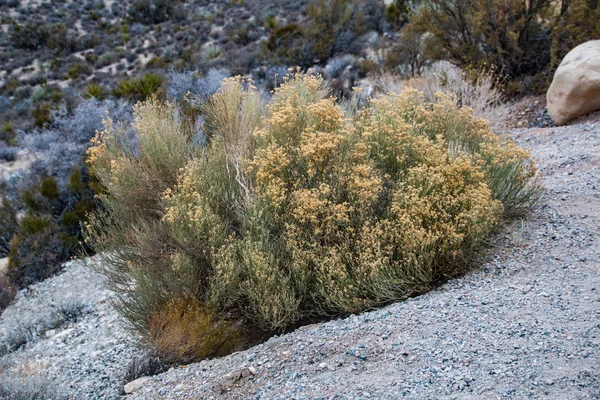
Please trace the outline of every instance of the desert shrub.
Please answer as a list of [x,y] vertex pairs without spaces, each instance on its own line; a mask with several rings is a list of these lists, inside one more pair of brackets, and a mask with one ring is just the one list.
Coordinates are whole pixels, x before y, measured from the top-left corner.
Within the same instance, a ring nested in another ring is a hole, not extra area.
[[[103,208],[88,221],[87,242],[106,258],[100,266],[118,295],[120,311],[143,338],[152,338],[154,317],[165,337],[164,322],[171,309],[196,308],[193,326],[202,325],[202,336],[216,336],[223,327],[223,316],[239,322],[241,338],[253,330],[282,330],[308,317],[354,313],[429,290],[435,281],[458,274],[500,219],[526,211],[535,190],[534,169],[528,153],[494,134],[485,120],[474,118],[470,109],[457,106],[455,97],[439,94],[428,102],[420,91],[409,90],[375,99],[358,114],[348,114],[330,97],[321,78],[296,73],[275,90],[265,118],[257,90],[238,79],[226,80],[211,100],[202,107],[208,141],[203,147],[194,146],[190,133],[179,121],[175,108],[152,100],[137,106],[135,126],[139,145],[133,149],[122,140],[122,132],[108,125],[89,152],[92,172],[106,189],[100,197]],[[162,351],[186,362],[200,357],[183,354],[187,315],[178,311],[181,321]]]
[[290,65],[298,65],[308,68],[316,62],[321,63],[326,62],[328,58],[336,54],[353,50],[352,44],[362,35],[372,30],[382,31],[383,12],[382,3],[377,1],[335,0],[313,0],[307,7],[308,20],[305,25],[290,24],[274,28],[270,31],[269,40],[265,42],[265,47],[275,62]]
[[596,39],[600,37],[600,6],[597,0],[562,0],[560,3],[560,8],[552,26],[552,50],[551,55],[553,68],[557,67],[568,52],[578,45],[592,39]]
[[119,98],[124,98],[129,100],[138,101],[146,99],[150,96],[156,95],[162,98],[164,86],[164,78],[160,75],[153,73],[148,73],[139,78],[132,78],[121,80],[113,90],[113,95]]
[[10,248],[9,243],[17,228],[16,210],[8,199],[4,194],[0,203],[0,258],[5,257],[8,253]]
[[129,17],[132,21],[147,25],[161,23],[169,20],[173,16],[176,11],[177,6],[177,2],[172,0],[133,0],[130,4],[128,11]]
[[89,74],[91,71],[91,66],[90,68],[87,64],[81,63],[77,63],[70,67],[67,73],[70,79],[76,79],[81,75],[85,74]]
[[15,233],[10,241],[8,272],[7,276],[16,285],[21,288],[25,287],[35,282],[43,280],[57,273],[62,266],[79,246],[81,239],[81,225],[85,220],[88,212],[92,211],[94,205],[93,196],[86,178],[80,169],[74,169],[67,187],[61,190],[56,180],[52,176],[43,177],[33,191],[26,191],[22,199],[26,206],[27,213],[19,222]]
[[[7,146],[16,146],[18,142],[17,139],[17,133],[12,123],[10,121],[4,123],[0,129],[0,142],[4,142]],[[4,109],[8,109],[8,105],[7,107]]]
[[34,125],[39,128],[42,128],[51,122],[51,115],[52,107],[51,103],[45,101],[37,104],[35,106],[31,111],[31,115],[34,119]]
[[49,36],[49,30],[46,25],[39,23],[30,23],[23,25],[17,24],[13,24],[10,26],[9,37],[10,42],[15,48],[27,50],[36,50],[45,46]]
[[105,87],[100,84],[92,82],[85,89],[82,95],[85,99],[90,99],[94,98],[98,100],[104,100],[108,96],[109,92]]

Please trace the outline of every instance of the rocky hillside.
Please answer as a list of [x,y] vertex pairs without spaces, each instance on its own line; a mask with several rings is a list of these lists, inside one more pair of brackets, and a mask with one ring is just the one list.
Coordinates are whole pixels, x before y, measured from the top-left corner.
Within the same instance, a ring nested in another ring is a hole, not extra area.
[[[240,353],[176,369],[126,385],[131,399],[262,398],[519,398],[586,399],[600,398],[600,256],[600,115],[564,127],[517,129],[509,133],[520,145],[530,148],[538,161],[540,181],[546,189],[542,200],[528,220],[515,221],[496,235],[488,253],[475,264],[473,272],[423,296],[357,316],[304,327]],[[17,300],[0,318],[1,363],[0,368],[0,396],[18,392],[24,398],[36,398],[119,399],[124,393],[124,385],[135,377],[127,367],[143,353],[130,345],[126,333],[109,304],[111,293],[102,289],[102,278],[91,272],[79,262],[72,262],[57,276],[19,292]]]

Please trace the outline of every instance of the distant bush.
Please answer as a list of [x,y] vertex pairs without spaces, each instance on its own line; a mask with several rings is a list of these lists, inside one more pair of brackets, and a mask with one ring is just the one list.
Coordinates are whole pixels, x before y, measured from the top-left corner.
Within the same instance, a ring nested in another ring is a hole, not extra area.
[[212,96],[218,89],[224,79],[230,76],[229,71],[222,69],[211,69],[203,76],[194,72],[174,73],[169,74],[167,78],[167,99],[174,101],[181,101],[187,93],[197,98],[206,100]]
[[[383,10],[382,3],[374,0],[363,1],[351,0],[312,0],[307,7],[308,20],[303,26],[292,24],[276,27],[270,31],[269,39],[265,44],[266,50],[270,52],[272,58],[275,62],[290,65],[299,65],[307,68],[316,63],[324,63],[329,57],[342,52],[352,52],[353,48],[352,44],[362,35],[372,30],[381,32],[383,28]],[[357,47],[362,49],[362,45]]]
[[121,80],[113,90],[113,95],[119,98],[123,98],[134,101],[138,101],[143,100],[153,95],[157,95],[162,98],[164,95],[163,90],[164,78],[160,75],[153,73],[148,73],[139,78],[132,78]]
[[85,89],[82,95],[85,99],[90,99],[94,98],[98,100],[104,100],[109,94],[108,90],[101,85],[97,83],[91,82]]
[[171,0],[134,0],[129,4],[128,15],[132,21],[147,25],[161,23],[167,21],[175,14],[177,6],[177,1]]
[[0,202],[0,259],[6,256],[10,250],[9,243],[17,228],[16,210],[12,205],[8,198],[4,195]]
[[24,25],[14,24],[10,26],[9,37],[10,42],[15,48],[27,50],[36,50],[45,46],[48,40],[49,34],[49,30],[46,25],[39,23],[29,23]]
[[15,233],[10,242],[9,262],[7,275],[14,284],[21,288],[25,287],[35,282],[43,280],[57,273],[75,249],[79,248],[81,238],[81,225],[86,219],[87,213],[92,211],[94,205],[93,196],[85,177],[79,169],[74,169],[68,185],[63,191],[54,178],[49,176],[43,178],[35,189],[24,193],[23,200],[26,206],[27,213],[19,222]]
[[[109,125],[90,152],[90,170],[106,190],[100,197],[102,210],[89,219],[87,242],[106,258],[100,265],[119,297],[118,308],[143,338],[153,338],[154,318],[162,324],[175,313],[182,319],[169,332],[159,329],[163,336],[172,335],[161,349],[183,362],[201,358],[203,353],[177,353],[187,348],[188,331],[203,337],[221,337],[225,319],[236,322],[242,339],[255,330],[282,330],[309,316],[325,316],[358,312],[431,289],[433,282],[459,273],[493,228],[505,217],[526,212],[537,189],[532,179],[535,171],[527,152],[495,135],[484,120],[474,118],[468,108],[457,107],[454,97],[439,94],[429,102],[415,89],[379,98],[357,114],[346,114],[330,97],[321,78],[295,74],[274,92],[266,117],[259,93],[239,79],[228,79],[203,109],[207,145],[198,147],[172,107],[151,100],[136,106],[136,146],[124,141],[122,131]],[[189,307],[196,312],[183,313]]]

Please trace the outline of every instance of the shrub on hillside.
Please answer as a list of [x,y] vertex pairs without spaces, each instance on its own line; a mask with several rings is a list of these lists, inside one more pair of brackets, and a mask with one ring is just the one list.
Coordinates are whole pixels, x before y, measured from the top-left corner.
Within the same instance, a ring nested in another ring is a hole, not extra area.
[[128,13],[129,17],[132,21],[147,25],[161,23],[167,21],[175,14],[177,2],[172,0],[133,0],[129,6]]
[[160,75],[153,73],[148,73],[139,78],[128,78],[120,81],[113,90],[113,95],[118,98],[123,98],[132,101],[141,101],[153,95],[160,97],[164,97],[164,78]]
[[298,65],[308,68],[315,63],[322,63],[337,53],[350,52],[359,52],[363,45],[353,46],[360,36],[372,30],[382,32],[383,8],[381,3],[377,1],[337,0],[313,0],[307,7],[308,20],[303,26],[292,24],[276,27],[270,31],[269,40],[265,42],[265,47],[275,62],[290,65]]
[[89,182],[80,169],[74,169],[71,175],[70,181],[66,188],[61,189],[55,179],[49,176],[42,179],[34,190],[25,192],[23,200],[26,206],[26,214],[19,222],[15,232],[9,244],[10,249],[9,253],[8,276],[12,283],[21,288],[50,277],[60,270],[62,265],[79,245],[81,241],[81,224],[85,221],[87,213],[93,209],[93,194],[89,188]]
[[[238,79],[227,80],[203,109],[208,143],[202,147],[194,146],[191,135],[172,107],[152,100],[136,106],[136,146],[124,141],[122,131],[108,124],[89,153],[91,171],[106,190],[99,197],[103,209],[90,218],[87,231],[88,243],[106,259],[100,265],[119,297],[118,308],[139,334],[146,339],[154,337],[153,315],[164,321],[172,303],[192,298],[194,313],[175,312],[181,320],[160,352],[176,355],[190,332],[201,326],[202,337],[221,336],[225,321],[239,321],[241,339],[257,329],[269,331],[285,329],[308,317],[354,313],[429,290],[435,281],[458,273],[501,218],[526,211],[535,190],[533,165],[525,151],[495,135],[484,120],[474,118],[468,108],[457,107],[454,97],[439,94],[429,102],[415,89],[379,98],[357,114],[347,114],[333,101],[320,78],[298,74],[290,77],[274,93],[266,116],[257,90]],[[188,352],[177,361],[190,362],[208,354]]]
[[437,60],[448,60],[464,68],[479,70],[492,70],[511,83],[510,89],[516,93],[529,91],[544,92],[552,76],[551,71],[573,47],[598,35],[600,31],[598,20],[600,9],[597,1],[579,0],[562,0],[557,2],[549,0],[526,1],[510,0],[428,0],[406,28],[411,36],[427,33],[433,35],[428,47],[422,50],[422,57]]

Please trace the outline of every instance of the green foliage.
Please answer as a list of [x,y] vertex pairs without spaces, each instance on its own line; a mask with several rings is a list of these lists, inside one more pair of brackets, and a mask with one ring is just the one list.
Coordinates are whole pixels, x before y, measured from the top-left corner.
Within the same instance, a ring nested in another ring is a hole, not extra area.
[[39,128],[42,128],[51,122],[51,115],[52,105],[47,102],[40,102],[31,110],[31,114],[34,119],[34,125]]
[[164,78],[160,75],[153,73],[148,73],[140,78],[132,78],[121,80],[113,90],[113,95],[117,97],[124,98],[135,101],[140,101],[154,95],[164,99]]
[[0,141],[5,143],[9,146],[15,146],[18,144],[17,139],[17,134],[12,123],[13,122],[8,121],[3,124],[0,128]]
[[62,264],[76,251],[81,250],[80,244],[81,238],[81,224],[86,221],[87,215],[94,207],[93,194],[89,189],[87,178],[80,169],[76,167],[70,177],[69,184],[66,188],[60,188],[55,179],[49,176],[42,178],[37,186],[33,189],[24,193],[22,198],[27,214],[17,223],[14,218],[13,234],[9,244],[9,268],[8,277],[15,286],[22,288],[51,276],[60,270]]
[[95,98],[99,100],[103,100],[107,97],[109,93],[105,87],[98,83],[92,82],[84,89],[82,96],[86,99]]
[[55,178],[51,176],[48,176],[41,179],[39,190],[41,195],[50,200],[56,200],[59,196],[59,190],[58,185]]
[[86,64],[80,63],[76,63],[69,69],[67,75],[68,75],[70,79],[77,79],[80,75],[84,74],[88,74],[91,72],[91,68]]
[[[354,313],[426,291],[436,280],[458,274],[494,227],[505,217],[524,212],[530,206],[537,188],[533,179],[535,172],[528,153],[495,135],[484,120],[474,118],[470,109],[456,107],[456,98],[442,94],[427,102],[420,92],[412,90],[378,99],[357,114],[345,114],[329,95],[320,78],[298,74],[290,77],[274,93],[266,114],[256,89],[239,79],[227,80],[202,110],[209,143],[200,149],[193,145],[193,136],[176,115],[174,107],[151,100],[137,106],[135,124],[139,146],[133,151],[118,127],[110,125],[99,136],[88,157],[93,173],[106,190],[100,197],[103,211],[95,213],[87,226],[87,242],[106,258],[100,266],[119,297],[118,308],[140,335],[166,351],[177,362],[210,356],[185,340],[193,330],[209,341],[222,336],[223,321],[213,316],[228,315],[248,330],[240,330],[242,336],[254,330],[282,330],[307,317]],[[184,311],[196,308],[190,321]]]

